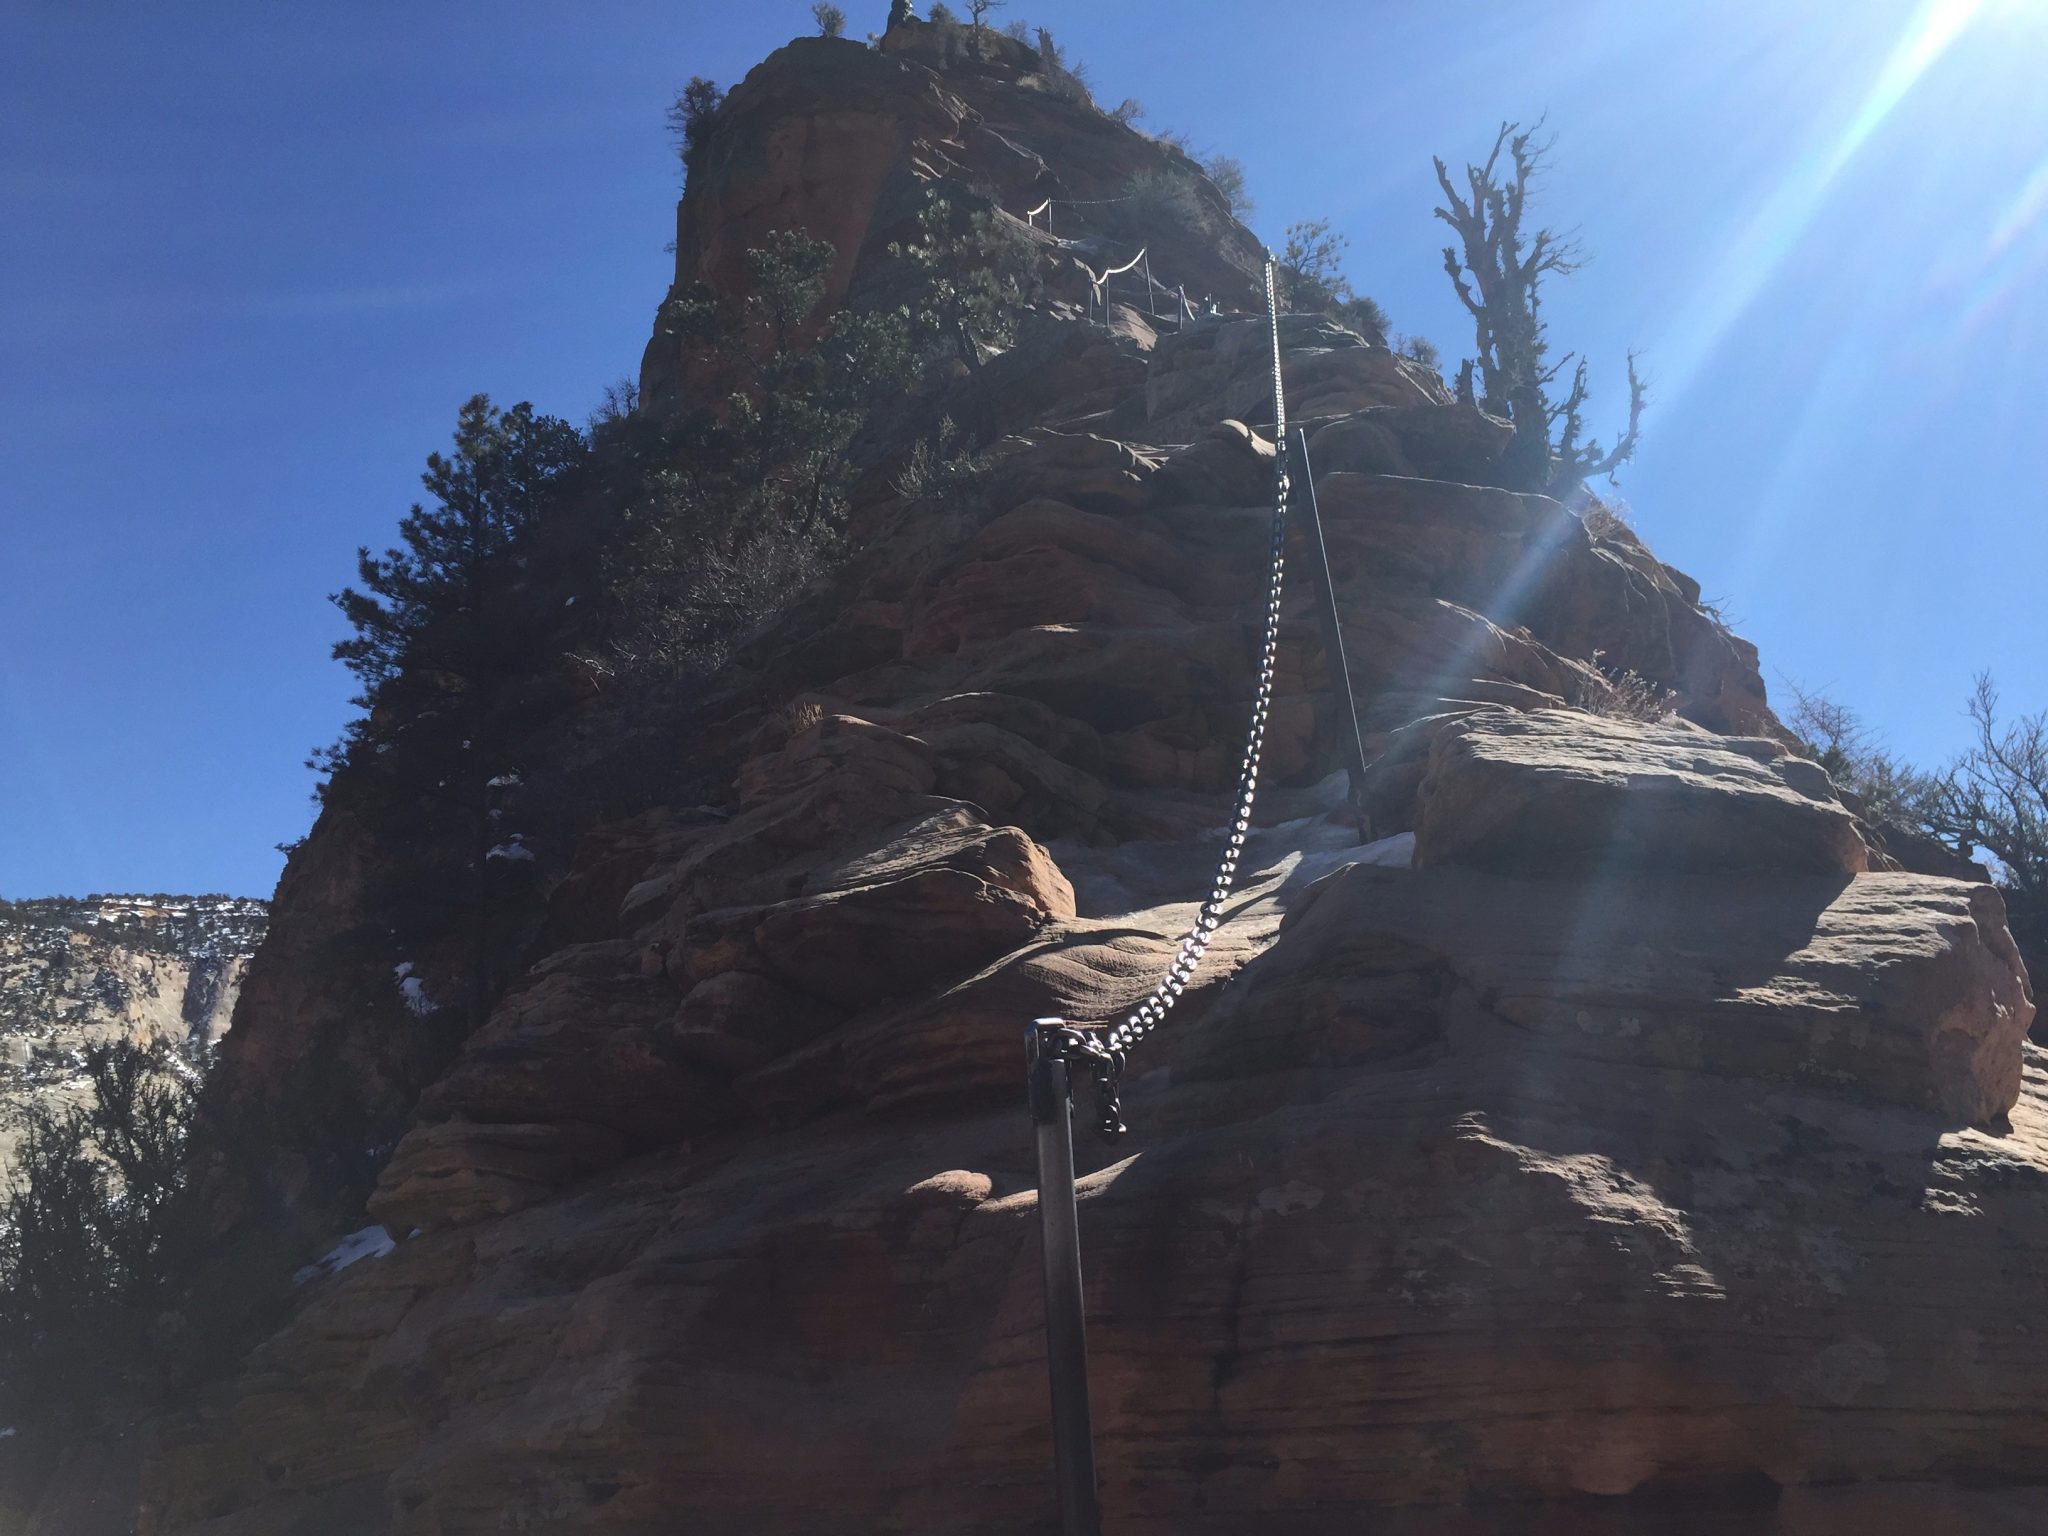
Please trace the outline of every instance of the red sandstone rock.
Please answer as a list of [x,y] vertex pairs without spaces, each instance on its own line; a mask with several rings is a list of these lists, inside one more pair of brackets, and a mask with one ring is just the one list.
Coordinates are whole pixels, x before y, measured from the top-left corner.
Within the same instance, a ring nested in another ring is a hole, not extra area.
[[[2023,1038],[2033,1002],[1988,886],[1880,872],[1824,777],[1773,744],[1757,661],[1634,536],[1598,536],[1557,501],[1485,488],[1500,425],[1450,404],[1438,380],[1318,317],[1289,317],[1282,336],[1294,419],[1320,418],[1318,485],[1369,746],[1376,830],[1414,832],[1419,869],[1357,867],[1312,884],[1340,831],[1311,814],[1261,836],[1194,994],[1132,1061],[1124,1147],[1084,1150],[1083,1219],[1105,1510],[1115,1532],[1876,1536],[2031,1528],[2048,1474],[2039,1270],[2048,1257],[2048,1070]],[[1034,1221],[1018,1036],[1033,1015],[1112,1020],[1150,985],[1208,879],[1252,692],[1273,447],[1245,425],[1271,406],[1265,327],[1236,317],[1162,332],[1131,312],[1092,328],[1050,309],[946,402],[978,434],[1007,433],[972,501],[907,502],[876,469],[855,504],[848,566],[741,659],[751,681],[687,744],[737,782],[716,813],[657,811],[593,835],[556,892],[546,954],[428,1093],[371,1206],[411,1239],[313,1286],[242,1367],[159,1427],[143,1481],[148,1536],[441,1535],[543,1524],[578,1532],[1031,1533],[1051,1529]],[[761,232],[800,225],[839,244],[834,294],[873,282],[921,187],[986,182],[1001,206],[1110,193],[1172,153],[1050,94],[1012,43],[917,24],[881,51],[806,40],[736,88],[683,212],[677,279],[729,284]],[[320,1060],[384,1061],[357,995],[389,977],[350,969],[325,946],[361,924],[365,842],[331,809],[291,875],[229,1043],[250,1083],[281,1083]],[[1300,581],[1290,584],[1264,765],[1268,823],[1338,765],[1318,629]],[[1563,708],[1602,691],[1601,667],[1677,689],[1686,725],[1627,726]],[[1159,248],[1247,302],[1255,243],[1232,225],[1218,254],[1170,229]],[[651,399],[681,379],[685,360],[659,335],[643,369]]]
[[1460,864],[1533,873],[1567,870],[1597,874],[1626,869],[1783,874],[1854,874],[1870,869],[1870,855],[1849,812],[1835,799],[1825,773],[1773,741],[1708,735],[1688,727],[1649,725],[1556,710],[1524,714],[1489,712],[1472,715],[1435,734],[1419,791],[1418,864]]

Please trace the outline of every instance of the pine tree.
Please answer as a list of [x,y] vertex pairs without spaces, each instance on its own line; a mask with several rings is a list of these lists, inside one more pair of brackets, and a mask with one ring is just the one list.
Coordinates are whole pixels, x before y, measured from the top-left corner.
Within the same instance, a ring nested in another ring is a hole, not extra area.
[[404,545],[374,556],[366,546],[358,550],[358,573],[365,590],[345,588],[331,598],[357,632],[332,650],[365,685],[361,705],[367,709],[404,664],[423,665],[470,683],[478,680],[477,619],[497,562],[538,514],[555,482],[584,458],[583,436],[565,421],[537,415],[526,402],[501,413],[479,394],[460,407],[453,457],[431,454],[421,481],[436,499],[432,509],[415,503],[398,529]]
[[460,408],[452,455],[431,454],[422,478],[433,504],[415,504],[400,525],[401,545],[378,555],[359,550],[360,589],[349,587],[332,598],[356,632],[333,649],[364,686],[355,702],[367,713],[312,763],[334,775],[346,769],[355,793],[375,800],[380,820],[417,862],[393,872],[387,900],[395,929],[421,934],[465,932],[468,1027],[480,1024],[500,964],[485,851],[496,839],[491,780],[503,771],[517,723],[504,708],[508,689],[531,672],[543,637],[517,599],[526,581],[519,548],[585,458],[586,446],[578,430],[523,403],[501,412],[480,394]]

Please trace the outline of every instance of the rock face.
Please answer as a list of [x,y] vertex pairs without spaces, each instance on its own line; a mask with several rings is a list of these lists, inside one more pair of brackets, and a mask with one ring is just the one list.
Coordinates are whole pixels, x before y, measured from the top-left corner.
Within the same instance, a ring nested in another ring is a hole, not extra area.
[[[1633,536],[1597,536],[1558,502],[1491,486],[1502,431],[1385,349],[1300,317],[1285,332],[1287,387],[1305,402],[1348,656],[1370,738],[1372,845],[1347,820],[1312,593],[1291,583],[1242,890],[1170,1025],[1133,1060],[1125,1145],[1084,1149],[1083,1225],[1106,1528],[1127,1533],[1781,1533],[1799,1536],[2042,1529],[2048,1507],[2048,1335],[2037,1326],[2048,1241],[2048,1058],[2026,1043],[2034,1001],[1991,886],[1896,868],[1771,718],[1754,656]],[[1047,314],[962,397],[1007,431],[971,488],[916,502],[871,476],[852,509],[856,554],[826,589],[753,647],[691,750],[735,765],[717,805],[663,805],[591,832],[561,882],[535,963],[422,1098],[370,1204],[397,1247],[317,1281],[239,1371],[155,1428],[138,1528],[152,1536],[469,1532],[1028,1533],[1054,1529],[1020,1030],[1034,1016],[1113,1021],[1161,975],[1212,873],[1252,695],[1273,452],[1252,322],[1218,318],[1172,334],[1116,311],[1104,324]],[[1069,172],[1021,128],[1055,120],[1024,58],[913,25],[874,55],[842,43],[799,43],[748,78],[685,205],[679,265],[714,277],[747,232],[783,221],[880,239],[894,187],[940,157],[1012,156],[1021,189]],[[1671,692],[1673,719],[1614,719],[1622,669]],[[297,1034],[281,958],[269,1036],[286,1071]]]
[[[724,295],[745,290],[745,252],[776,230],[799,229],[834,246],[837,256],[825,297],[834,303],[888,282],[886,256],[891,242],[914,240],[925,193],[942,192],[961,207],[1019,221],[1052,198],[1055,206],[1035,224],[1097,273],[1148,247],[1157,282],[1233,308],[1252,303],[1262,247],[1229,216],[1228,204],[1186,152],[1110,118],[1086,102],[1084,89],[1033,50],[998,33],[956,25],[914,22],[893,28],[876,49],[839,37],[800,38],[778,51],[733,88],[692,161],[689,196],[678,205],[674,298],[699,282]],[[640,367],[642,398],[657,407],[684,386],[688,359],[677,338],[658,322]],[[1134,178],[1171,179],[1186,191],[1162,209],[1130,197]],[[1077,299],[1086,280],[1070,261],[1063,281]]]
[[222,896],[184,897],[153,895],[0,901],[0,1178],[10,1168],[17,1116],[30,1100],[69,1097],[79,1084],[76,1056],[83,1046],[116,1040],[210,1045],[226,1034],[250,959],[263,937],[267,919],[266,903]]

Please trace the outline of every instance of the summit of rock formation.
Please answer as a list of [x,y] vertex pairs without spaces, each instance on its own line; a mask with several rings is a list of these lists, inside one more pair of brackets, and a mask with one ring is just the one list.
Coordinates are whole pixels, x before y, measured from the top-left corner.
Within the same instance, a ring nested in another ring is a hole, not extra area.
[[[414,1093],[406,981],[438,988],[442,959],[379,949],[376,828],[334,801],[291,864],[227,1043],[226,1081],[253,1096],[314,1082],[389,1122],[366,1211],[396,1245],[308,1278],[252,1353],[150,1430],[137,1528],[151,1536],[489,1532],[1018,1533],[1054,1530],[1022,1028],[1035,1017],[1116,1021],[1165,971],[1215,869],[1253,697],[1276,448],[1268,336],[1253,290],[1258,245],[1190,162],[1059,89],[1035,50],[967,28],[905,22],[873,49],[831,38],[792,43],[735,86],[693,163],[678,223],[678,284],[734,285],[747,247],[798,227],[834,242],[833,299],[882,284],[924,189],[1017,221],[1053,197],[1049,293],[1006,351],[919,394],[853,493],[849,559],[710,684],[686,733],[645,743],[590,689],[536,682],[526,967]],[[1755,653],[1626,527],[1499,484],[1506,424],[1455,401],[1432,371],[1318,315],[1281,322],[1286,405],[1308,438],[1368,757],[1368,843],[1351,820],[1313,588],[1290,576],[1257,813],[1224,922],[1169,1023],[1133,1054],[1122,1144],[1082,1147],[1081,1214],[1105,1528],[1121,1533],[1912,1533],[2040,1530],[2048,1520],[2048,1336],[2038,1320],[2048,1242],[2048,1058],[2026,1040],[2035,1004],[1994,887],[1929,869],[1852,811],[1773,717]],[[686,762],[677,792],[629,805],[543,793],[628,750]],[[979,447],[971,481],[915,495],[897,470],[943,410]],[[1145,244],[1156,283],[1216,307],[1199,316],[1088,279]],[[641,372],[650,413],[689,390],[691,358],[659,324]],[[1193,190],[1162,223],[1118,225],[1132,177],[1164,168]],[[222,1223],[315,1220],[311,1174],[294,1163],[273,1207],[227,1202]]]

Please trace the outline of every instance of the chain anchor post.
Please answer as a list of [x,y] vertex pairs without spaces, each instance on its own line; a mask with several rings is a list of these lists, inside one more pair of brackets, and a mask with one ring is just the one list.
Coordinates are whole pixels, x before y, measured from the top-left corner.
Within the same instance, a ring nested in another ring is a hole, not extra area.
[[1044,1285],[1046,1335],[1056,1480],[1063,1536],[1099,1536],[1100,1525],[1090,1403],[1071,1120],[1074,1064],[1100,1049],[1059,1017],[1034,1020],[1026,1034],[1029,1104],[1035,1133]]

